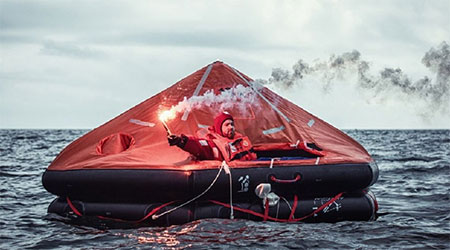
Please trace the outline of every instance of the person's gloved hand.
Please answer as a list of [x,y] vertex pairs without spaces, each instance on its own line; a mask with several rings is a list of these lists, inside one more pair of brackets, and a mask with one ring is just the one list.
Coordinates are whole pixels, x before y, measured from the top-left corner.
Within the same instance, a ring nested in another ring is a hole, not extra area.
[[180,137],[176,135],[169,135],[168,138],[168,142],[170,146],[179,145],[181,142],[181,137]]

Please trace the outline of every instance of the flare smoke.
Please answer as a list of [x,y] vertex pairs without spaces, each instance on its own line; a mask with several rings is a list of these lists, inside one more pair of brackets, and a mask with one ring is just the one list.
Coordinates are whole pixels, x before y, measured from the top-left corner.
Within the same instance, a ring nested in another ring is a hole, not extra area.
[[225,89],[218,94],[215,94],[213,90],[206,91],[203,95],[199,96],[193,96],[189,98],[184,97],[184,100],[180,102],[175,106],[172,106],[170,110],[179,113],[187,111],[189,112],[193,110],[198,109],[212,108],[216,112],[221,112],[226,111],[232,109],[236,109],[243,113],[248,109],[248,105],[253,104],[258,101],[257,95],[253,89],[249,87],[245,87],[242,85],[238,85],[233,88]]
[[285,70],[279,68],[273,69],[271,77],[267,81],[261,80],[265,84],[270,84],[282,88],[291,88],[298,84],[302,84],[302,80],[306,75],[319,76],[324,83],[323,88],[324,92],[329,92],[332,87],[333,80],[340,79],[345,79],[347,76],[357,74],[358,84],[359,88],[372,91],[374,97],[379,97],[384,93],[402,93],[412,97],[418,98],[426,102],[430,113],[439,110],[447,114],[450,101],[450,47],[446,42],[442,42],[439,46],[430,49],[422,59],[422,63],[435,75],[431,77],[426,76],[421,79],[414,81],[399,68],[385,68],[376,75],[370,75],[370,63],[361,59],[361,53],[355,50],[337,56],[333,55],[326,61],[320,61],[309,64],[300,59],[293,67],[293,71]]

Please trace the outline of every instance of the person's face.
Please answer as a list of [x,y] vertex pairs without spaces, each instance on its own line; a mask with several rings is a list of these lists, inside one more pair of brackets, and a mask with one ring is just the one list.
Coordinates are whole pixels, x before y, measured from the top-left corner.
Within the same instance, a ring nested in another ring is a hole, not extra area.
[[233,120],[230,119],[226,119],[222,124],[221,130],[224,137],[226,137],[230,139],[233,139],[235,134],[235,128]]

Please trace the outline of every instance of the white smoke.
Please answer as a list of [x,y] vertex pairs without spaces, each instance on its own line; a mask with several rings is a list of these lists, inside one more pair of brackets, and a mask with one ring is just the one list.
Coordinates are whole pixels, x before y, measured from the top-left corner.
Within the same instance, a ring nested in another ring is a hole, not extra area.
[[232,110],[237,110],[242,113],[245,113],[250,105],[254,108],[260,107],[257,105],[259,101],[257,97],[257,93],[250,87],[246,87],[240,84],[232,88],[222,89],[217,95],[212,89],[207,91],[201,96],[193,96],[189,98],[184,97],[184,99],[176,105],[170,108],[170,112],[180,113],[189,112],[196,110],[208,108],[215,112],[222,112]]

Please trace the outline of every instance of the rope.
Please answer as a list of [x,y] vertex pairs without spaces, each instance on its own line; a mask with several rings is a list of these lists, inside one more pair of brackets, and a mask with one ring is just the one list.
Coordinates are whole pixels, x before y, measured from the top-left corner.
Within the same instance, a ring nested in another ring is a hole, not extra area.
[[[232,200],[232,177],[231,172],[228,167],[229,166],[225,166],[228,168],[229,181],[229,185],[230,191],[229,189],[230,195],[230,210],[231,208],[230,215],[230,219],[234,219],[234,212]],[[226,164],[225,161],[224,163]]]
[[279,210],[280,206],[280,202],[277,203],[277,207],[276,218],[278,219]]
[[269,209],[269,201],[267,198],[265,204],[264,216],[263,221],[267,221],[267,220],[269,216],[268,217]]
[[286,198],[282,197],[281,197],[286,203],[290,210],[292,211],[292,207],[291,207],[289,202],[288,202]]
[[189,200],[180,205],[175,207],[160,214],[156,215],[156,214],[151,217],[154,220],[158,219],[158,218],[174,211],[194,201],[202,196],[211,189],[211,188],[215,183],[220,175],[224,167],[224,164],[222,164],[216,176],[212,182],[209,187],[200,194]]
[[70,199],[68,198],[70,197],[66,197],[66,200],[69,206],[76,215],[81,216],[83,215],[76,209],[76,208],[72,203]]
[[142,218],[138,220],[127,220],[115,218],[108,217],[102,216],[97,216],[97,218],[102,219],[112,220],[114,221],[130,223],[139,223],[144,221],[158,211],[164,207],[165,207],[175,202],[176,201],[173,201],[166,203],[159,206],[153,209],[147,215]]
[[[262,218],[264,220],[270,220],[278,222],[298,222],[308,218],[318,213],[328,206],[332,203],[339,199],[343,194],[343,193],[344,192],[340,193],[324,204],[311,213],[307,215],[297,219],[280,219],[276,218],[260,213],[251,210],[238,207],[234,207],[235,210],[249,214]],[[215,204],[230,208],[228,204],[213,200],[208,200],[211,202]],[[294,206],[292,211],[296,211]],[[293,205],[296,206],[296,204]]]
[[[100,216],[96,216],[101,219],[110,219],[118,221],[129,222],[133,222],[138,223],[143,221],[150,217],[154,220],[158,219],[158,218],[174,211],[194,201],[202,196],[211,189],[211,187],[215,184],[223,169],[226,168],[226,171],[229,176],[230,184],[230,206],[231,208],[230,219],[234,218],[232,199],[232,178],[231,173],[227,164],[223,162],[216,176],[212,182],[209,187],[200,194],[178,206],[157,215],[156,214],[160,209],[169,205],[176,201],[173,201],[163,204],[155,208],[151,211],[145,216],[141,219],[136,221],[131,221]],[[66,197],[67,202],[69,206],[74,213],[79,216],[83,216],[77,209],[73,204],[69,198],[70,197]]]
[[332,203],[339,199],[343,194],[343,192],[340,193],[317,209],[310,214],[305,216],[298,219],[291,220],[295,222],[300,221],[315,215],[316,214],[321,211]]
[[[113,218],[102,216],[97,216],[97,218],[101,219],[105,219],[117,221],[122,222],[130,222],[139,223],[145,220],[152,215],[164,207],[169,205],[176,201],[172,201],[167,203],[166,203],[159,206],[153,209],[147,215],[140,219],[135,221],[131,220],[117,219],[119,218]],[[75,206],[74,206],[69,197],[66,197],[66,200],[69,206],[75,214],[81,217],[83,216]]]
[[294,219],[294,214],[298,203],[298,199],[297,195],[294,195],[294,200],[292,208],[291,207],[291,212],[288,219],[290,221]]
[[[264,214],[259,213],[251,210],[238,207],[235,206],[234,208],[237,212],[238,211],[250,214],[264,219]],[[224,203],[214,200],[209,200],[210,202],[214,204],[223,206],[229,208],[230,208],[229,204]],[[279,222],[287,222],[287,220],[274,218],[269,216],[268,215],[267,219]]]

